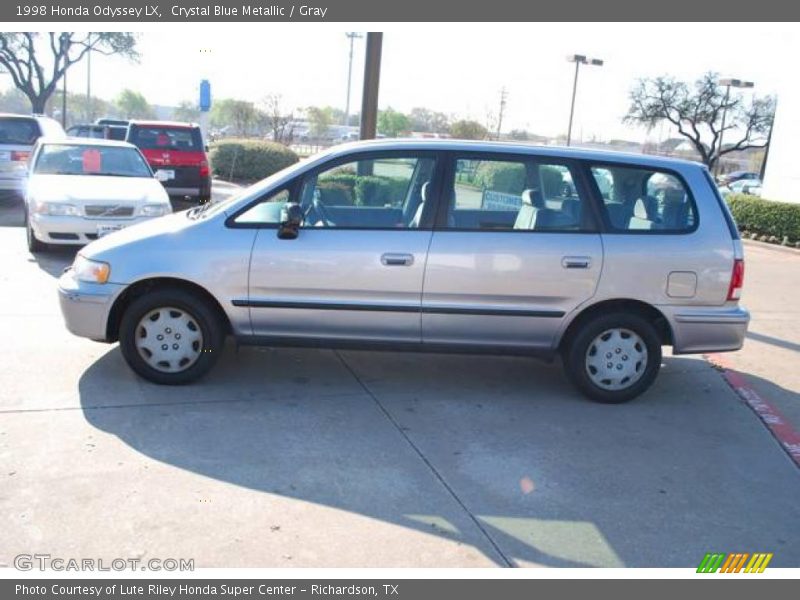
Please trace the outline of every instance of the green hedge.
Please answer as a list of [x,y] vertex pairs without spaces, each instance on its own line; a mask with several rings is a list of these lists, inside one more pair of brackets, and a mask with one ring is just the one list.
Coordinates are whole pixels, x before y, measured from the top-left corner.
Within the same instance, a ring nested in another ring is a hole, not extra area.
[[800,241],[800,204],[771,201],[748,195],[741,194],[728,196],[726,199],[735,220],[740,230],[747,233],[776,238],[778,242],[783,243],[785,239],[792,244]]
[[398,177],[367,175],[357,175],[351,172],[339,171],[319,177],[318,186],[324,203],[333,206],[349,205],[382,207],[388,204],[399,207],[405,199],[408,182],[406,178]]
[[[475,173],[474,184],[482,188],[509,194],[519,195],[525,190],[527,177],[525,166],[518,163],[509,163],[488,161],[481,164]],[[555,167],[543,166],[539,170],[545,197],[557,197],[562,195],[564,180],[561,171]]]
[[287,147],[277,143],[255,140],[241,140],[233,139],[216,142],[211,149],[209,157],[213,173],[221,178],[245,181],[256,181],[269,176],[295,163],[299,160],[297,155]]

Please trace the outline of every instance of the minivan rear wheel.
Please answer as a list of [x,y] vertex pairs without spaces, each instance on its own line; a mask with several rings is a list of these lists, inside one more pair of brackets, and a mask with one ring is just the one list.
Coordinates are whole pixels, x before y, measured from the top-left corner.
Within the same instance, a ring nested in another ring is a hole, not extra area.
[[568,343],[564,353],[564,365],[570,379],[582,393],[593,401],[612,404],[630,401],[648,389],[657,376],[661,363],[661,343],[655,327],[644,318],[635,314],[613,313],[596,317],[583,324]]
[[123,314],[119,332],[120,348],[127,363],[137,374],[154,383],[169,385],[185,384],[196,380],[209,371],[217,361],[224,344],[224,330],[216,313],[206,302],[192,294],[180,289],[166,289],[147,293],[133,301]]

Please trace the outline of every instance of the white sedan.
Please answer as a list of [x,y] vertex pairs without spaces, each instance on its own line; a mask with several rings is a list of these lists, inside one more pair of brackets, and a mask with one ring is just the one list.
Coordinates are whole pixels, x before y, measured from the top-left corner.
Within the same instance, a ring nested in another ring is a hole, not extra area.
[[156,178],[138,148],[128,143],[110,140],[68,138],[57,140],[41,139],[31,157],[25,200],[26,229],[29,250],[35,252],[47,249],[48,245],[83,245],[112,232],[140,222],[172,212],[167,192]]

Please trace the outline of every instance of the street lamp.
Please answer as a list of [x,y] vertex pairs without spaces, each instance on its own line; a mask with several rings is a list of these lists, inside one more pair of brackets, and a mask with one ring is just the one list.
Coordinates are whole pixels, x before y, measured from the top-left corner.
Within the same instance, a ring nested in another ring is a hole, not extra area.
[[344,116],[344,121],[343,125],[348,126],[350,105],[352,68],[354,40],[362,38],[362,34],[355,32],[348,32],[346,35],[350,42],[349,55],[348,76],[347,85],[346,104]]
[[570,114],[566,146],[570,145],[576,95],[578,78],[580,65],[583,64],[591,66],[603,66],[604,62],[603,60],[592,58],[588,58],[587,56],[575,54],[567,57],[567,62],[575,62],[575,70],[572,95]]
[[725,128],[725,124],[727,109],[731,87],[738,88],[753,88],[755,83],[733,78],[728,78],[719,80],[719,84],[726,87],[726,90],[723,107],[722,119],[717,157],[714,167],[714,173],[715,177],[718,176],[721,162],[721,153],[723,149],[723,139]]

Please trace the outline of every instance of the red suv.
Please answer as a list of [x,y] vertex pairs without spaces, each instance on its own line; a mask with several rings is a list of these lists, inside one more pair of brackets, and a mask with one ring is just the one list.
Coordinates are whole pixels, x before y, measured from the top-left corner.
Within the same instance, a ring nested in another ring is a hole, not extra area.
[[191,197],[202,203],[207,202],[211,196],[211,181],[209,164],[199,125],[191,123],[156,121],[131,121],[128,127],[126,140],[140,149],[170,196]]

